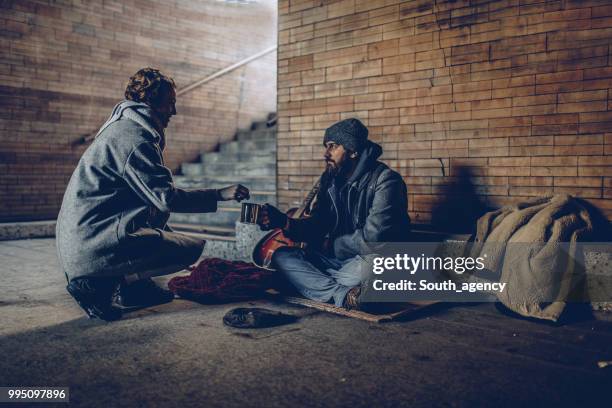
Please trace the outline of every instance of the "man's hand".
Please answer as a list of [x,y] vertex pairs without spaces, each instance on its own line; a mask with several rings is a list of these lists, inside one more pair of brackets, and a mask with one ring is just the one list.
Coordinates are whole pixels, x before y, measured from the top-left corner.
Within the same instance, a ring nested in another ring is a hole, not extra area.
[[275,207],[271,205],[266,203],[261,207],[258,224],[261,230],[266,231],[271,230],[277,228],[287,229],[288,225],[288,219],[287,215],[283,213]]
[[224,201],[235,200],[238,202],[250,198],[249,190],[245,187],[240,184],[237,184],[226,187],[217,190],[217,194],[220,201]]

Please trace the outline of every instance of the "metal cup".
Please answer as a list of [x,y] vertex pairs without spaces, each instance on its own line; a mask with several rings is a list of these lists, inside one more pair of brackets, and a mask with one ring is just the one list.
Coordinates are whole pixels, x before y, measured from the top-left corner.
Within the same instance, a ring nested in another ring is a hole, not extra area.
[[261,205],[254,203],[244,202],[242,204],[240,218],[240,222],[250,224],[257,224],[261,208]]

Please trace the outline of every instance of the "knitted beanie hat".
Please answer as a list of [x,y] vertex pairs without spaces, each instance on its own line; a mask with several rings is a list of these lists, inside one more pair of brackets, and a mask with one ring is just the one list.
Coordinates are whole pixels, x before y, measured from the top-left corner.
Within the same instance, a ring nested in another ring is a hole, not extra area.
[[368,130],[362,122],[355,118],[349,118],[336,123],[330,127],[326,129],[323,142],[324,144],[331,141],[344,146],[344,148],[357,152],[360,152],[365,146],[368,135]]

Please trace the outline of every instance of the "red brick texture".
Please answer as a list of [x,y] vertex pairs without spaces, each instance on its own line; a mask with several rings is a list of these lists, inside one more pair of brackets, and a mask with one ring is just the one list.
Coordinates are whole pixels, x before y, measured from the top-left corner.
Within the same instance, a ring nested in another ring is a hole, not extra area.
[[[177,2],[141,0],[69,2],[14,0],[0,3],[0,221],[55,218],[67,181],[86,145],[72,146],[75,140],[96,130],[105,120],[115,103],[122,99],[127,79],[142,66],[155,66],[174,78],[178,89],[276,44],[277,13],[275,0],[244,4],[192,0]],[[177,112],[167,131],[168,144],[166,159],[169,166],[175,169],[181,162],[195,159],[201,151],[212,150],[218,142],[230,139],[237,127],[246,126],[253,120],[261,120],[276,109],[276,53],[272,53],[178,98]]]
[[473,176],[474,191],[487,206],[496,207],[529,197],[555,193],[568,193],[587,199],[612,218],[612,64],[610,53],[612,38],[612,6],[609,1],[464,0],[448,1],[348,0],[279,0],[278,101],[279,125],[278,148],[278,191],[280,204],[288,208],[301,200],[323,168],[321,143],[324,128],[346,117],[360,117],[369,128],[371,139],[383,145],[384,161],[401,173],[409,187],[409,213],[415,223],[431,223],[433,209],[447,198],[448,188],[466,168]]

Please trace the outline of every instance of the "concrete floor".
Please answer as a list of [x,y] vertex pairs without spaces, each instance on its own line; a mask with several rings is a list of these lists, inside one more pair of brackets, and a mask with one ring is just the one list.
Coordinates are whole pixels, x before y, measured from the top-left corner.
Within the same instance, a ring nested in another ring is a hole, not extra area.
[[612,322],[604,320],[584,320],[558,326],[505,317],[492,304],[470,305],[443,305],[401,322],[375,324],[265,301],[250,302],[303,316],[297,323],[273,329],[241,330],[226,328],[221,319],[228,309],[249,303],[206,306],[180,300],[129,314],[123,320],[110,324],[88,319],[64,290],[65,281],[57,265],[53,239],[0,242],[0,351],[0,386],[69,386],[72,406],[175,406],[238,407],[315,406],[388,407],[405,406],[610,406],[612,383],[612,367],[598,368],[597,361],[612,360]]

